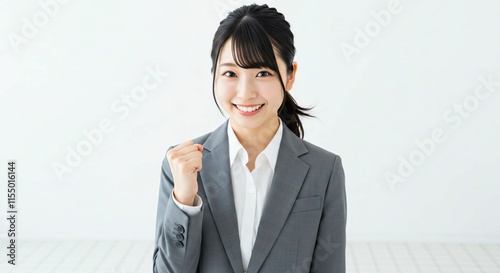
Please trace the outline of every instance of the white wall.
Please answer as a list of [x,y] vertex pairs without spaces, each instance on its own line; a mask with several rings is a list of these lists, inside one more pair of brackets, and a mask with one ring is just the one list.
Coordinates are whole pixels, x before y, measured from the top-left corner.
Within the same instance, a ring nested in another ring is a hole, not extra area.
[[[295,34],[299,69],[292,93],[302,106],[317,106],[313,112],[319,119],[305,119],[306,139],[343,157],[348,194],[348,240],[500,242],[500,182],[498,174],[500,159],[500,50],[499,1],[364,1],[273,1],[267,2],[284,13]],[[18,164],[19,238],[112,238],[153,239],[161,162],[169,146],[211,131],[225,120],[212,100],[209,56],[212,37],[223,15],[218,9],[231,9],[249,1],[68,1],[64,4],[49,5],[50,14],[36,2],[0,1],[0,71],[1,177],[6,181],[6,162],[14,158]],[[68,151],[86,143],[85,131],[95,131],[103,122],[112,127],[85,157],[59,179],[52,165],[58,163],[68,165]],[[122,96],[131,94],[156,67],[169,75],[159,77],[160,82],[133,106],[126,106]],[[390,5],[391,20],[382,27],[374,18]],[[1,211],[6,211],[6,182],[1,185]],[[427,144],[428,156],[415,143],[416,139]],[[387,173],[399,176],[401,181],[388,183]],[[466,106],[462,117],[453,108],[461,104]],[[37,25],[28,33],[22,33],[34,19]],[[492,83],[491,91],[481,86],[484,80]],[[0,226],[0,233],[5,236],[6,220]],[[402,168],[402,159],[412,161]],[[354,50],[350,56],[341,48]],[[39,3],[58,3],[43,0]]]

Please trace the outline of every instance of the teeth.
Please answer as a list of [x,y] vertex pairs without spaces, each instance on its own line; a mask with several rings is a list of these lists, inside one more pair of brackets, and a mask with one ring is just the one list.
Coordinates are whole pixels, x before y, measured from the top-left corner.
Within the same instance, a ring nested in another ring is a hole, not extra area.
[[261,105],[260,105],[252,107],[244,107],[237,105],[235,106],[242,111],[247,112],[251,112],[255,111],[263,106]]

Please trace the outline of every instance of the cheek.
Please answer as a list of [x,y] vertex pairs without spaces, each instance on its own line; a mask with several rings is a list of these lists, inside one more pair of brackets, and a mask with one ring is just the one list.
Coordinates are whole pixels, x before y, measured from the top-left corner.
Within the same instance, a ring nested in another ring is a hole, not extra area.
[[223,84],[219,83],[216,85],[215,86],[215,93],[220,103],[224,104],[228,103],[227,101],[233,98],[233,92],[231,87],[226,84],[222,83]]
[[280,84],[278,83],[270,83],[265,86],[261,87],[263,91],[262,94],[266,99],[269,103],[277,105],[280,106],[284,95]]

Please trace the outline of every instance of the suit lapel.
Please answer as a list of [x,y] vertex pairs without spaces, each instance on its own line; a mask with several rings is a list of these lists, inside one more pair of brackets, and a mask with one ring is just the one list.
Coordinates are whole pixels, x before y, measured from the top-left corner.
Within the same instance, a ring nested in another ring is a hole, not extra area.
[[258,272],[270,251],[282,229],[299,192],[308,170],[310,167],[297,157],[308,152],[302,140],[284,125],[283,134],[280,146],[276,165],[269,194],[264,208],[259,226],[256,240],[253,249],[247,272]]
[[234,272],[241,272],[243,268],[242,263],[239,234],[234,200],[231,179],[229,160],[229,150],[227,134],[228,119],[227,121],[214,131],[213,131],[203,145],[204,149],[208,151],[203,155],[202,166],[200,173],[204,190],[206,194],[210,209],[216,224],[217,229]]

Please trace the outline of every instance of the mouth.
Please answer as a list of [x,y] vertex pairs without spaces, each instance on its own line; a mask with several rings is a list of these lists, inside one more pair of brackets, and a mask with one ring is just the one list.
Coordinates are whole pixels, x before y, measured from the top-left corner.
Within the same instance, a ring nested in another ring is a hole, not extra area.
[[237,109],[243,112],[250,113],[254,112],[258,110],[263,106],[266,104],[250,105],[241,105],[233,104]]

